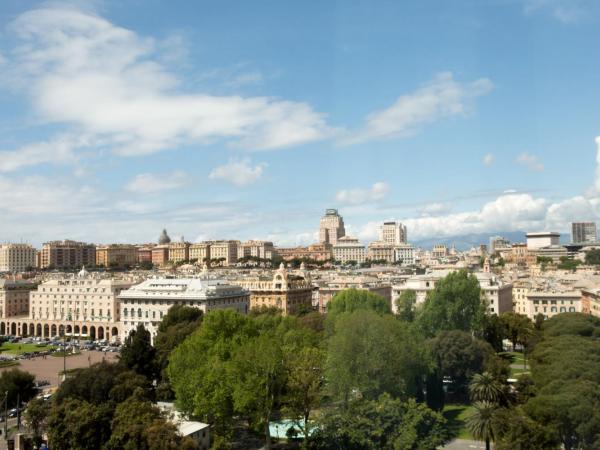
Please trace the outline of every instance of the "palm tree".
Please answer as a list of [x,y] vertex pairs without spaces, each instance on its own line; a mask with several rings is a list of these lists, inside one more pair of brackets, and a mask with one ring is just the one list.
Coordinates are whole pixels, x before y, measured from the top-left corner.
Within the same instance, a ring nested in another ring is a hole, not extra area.
[[478,374],[474,375],[472,380],[469,385],[469,390],[472,401],[486,402],[494,404],[502,404],[505,397],[504,386],[488,372],[484,372],[483,374]]
[[490,450],[490,442],[494,440],[494,432],[493,427],[494,415],[497,409],[497,405],[484,401],[478,401],[473,404],[473,412],[466,418],[467,427],[475,439],[482,440],[486,442],[486,450]]

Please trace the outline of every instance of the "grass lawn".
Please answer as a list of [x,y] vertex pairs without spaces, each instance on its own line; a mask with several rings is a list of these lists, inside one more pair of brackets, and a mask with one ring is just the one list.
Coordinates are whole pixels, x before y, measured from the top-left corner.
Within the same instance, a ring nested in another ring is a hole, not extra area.
[[473,438],[471,434],[466,427],[466,419],[472,408],[470,405],[458,404],[449,404],[444,406],[443,414],[447,421],[452,434],[454,438],[467,439],[472,440]]
[[5,342],[0,346],[0,352],[3,354],[8,354],[16,356],[25,353],[30,353],[36,351],[41,351],[50,350],[54,348],[53,346],[44,346],[46,345],[39,346],[35,344],[11,343]]
[[17,366],[21,364],[17,361],[0,361],[0,368],[4,368],[8,367]]

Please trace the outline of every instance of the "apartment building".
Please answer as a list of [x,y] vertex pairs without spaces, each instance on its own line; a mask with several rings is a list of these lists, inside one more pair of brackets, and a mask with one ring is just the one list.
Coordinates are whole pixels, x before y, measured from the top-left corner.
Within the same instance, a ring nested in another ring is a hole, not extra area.
[[86,243],[69,240],[55,241],[44,243],[40,255],[40,264],[42,268],[73,269],[84,266],[93,267],[96,263],[96,249],[95,245]]
[[346,263],[350,261],[353,261],[357,263],[361,263],[365,261],[367,256],[367,252],[365,246],[359,242],[358,238],[348,236],[344,236],[339,238],[337,243],[332,246],[333,255],[333,259],[342,263]]
[[168,260],[175,263],[185,261],[189,261],[190,257],[189,254],[189,250],[191,243],[187,242],[183,238],[178,242],[171,242],[168,246]]
[[36,261],[37,251],[30,244],[16,243],[9,243],[5,244],[0,244],[0,272],[23,272],[31,268],[36,267]]
[[212,260],[218,260],[222,259],[222,265],[226,267],[234,265],[237,262],[239,241],[233,240],[222,240],[218,241],[210,241],[210,254]]
[[110,244],[112,245],[98,246],[96,249],[96,265],[103,267],[128,267],[136,265],[138,261],[138,249],[135,245],[121,244]]
[[195,260],[201,264],[210,260],[211,259],[210,244],[205,242],[203,243],[194,243],[190,245],[189,250],[189,260]]
[[240,259],[246,257],[253,257],[263,259],[272,259],[275,252],[273,242],[267,241],[253,240],[249,240],[238,245],[238,249],[237,258]]

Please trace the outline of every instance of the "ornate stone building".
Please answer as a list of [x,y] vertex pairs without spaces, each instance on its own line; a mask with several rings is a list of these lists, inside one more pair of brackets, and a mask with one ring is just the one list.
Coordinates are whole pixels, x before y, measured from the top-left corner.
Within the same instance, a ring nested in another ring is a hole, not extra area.
[[198,308],[205,312],[216,309],[233,309],[242,314],[246,314],[249,309],[249,292],[239,286],[230,284],[222,279],[209,278],[206,267],[201,277],[195,278],[152,278],[121,292],[120,297],[120,315],[122,323],[121,335],[123,339],[141,323],[149,330],[153,339],[157,332],[161,320],[168,312],[169,308],[175,305],[184,305]]
[[69,336],[88,336],[93,339],[117,340],[120,333],[120,321],[118,299],[120,292],[134,284],[134,279],[124,279],[104,278],[82,269],[78,274],[48,280],[40,284],[37,289],[29,293],[29,313],[21,317],[12,317],[0,322],[0,334],[10,334],[22,336],[38,336],[48,338],[65,334]]
[[265,307],[274,307],[280,309],[284,315],[290,314],[294,314],[302,310],[312,309],[312,296],[313,288],[309,274],[305,271],[293,273],[288,272],[282,263],[277,271],[274,272],[272,277],[259,277],[243,279],[236,282],[250,292],[250,305],[251,309],[255,309]]

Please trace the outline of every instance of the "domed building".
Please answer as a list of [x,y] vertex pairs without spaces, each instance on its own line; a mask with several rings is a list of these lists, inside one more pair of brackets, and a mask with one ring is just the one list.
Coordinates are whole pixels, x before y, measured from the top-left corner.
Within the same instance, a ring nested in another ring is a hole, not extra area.
[[165,245],[170,243],[171,241],[171,240],[167,233],[166,229],[163,229],[158,241],[158,244],[161,245]]

